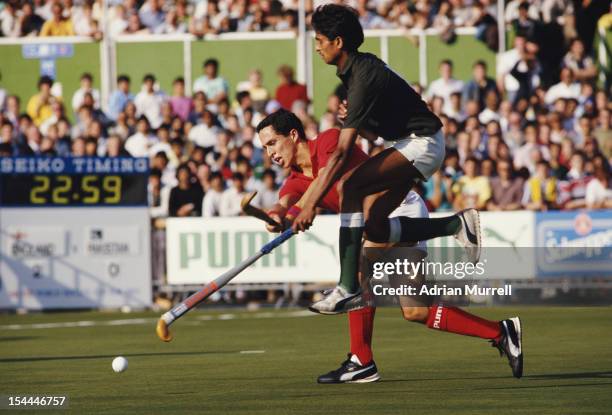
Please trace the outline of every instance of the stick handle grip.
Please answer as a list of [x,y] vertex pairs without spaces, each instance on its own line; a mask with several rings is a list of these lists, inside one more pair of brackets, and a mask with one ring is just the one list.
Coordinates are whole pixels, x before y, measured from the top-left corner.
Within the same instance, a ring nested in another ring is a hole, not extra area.
[[273,240],[264,245],[261,249],[262,254],[267,254],[287,240],[292,237],[294,233],[292,229],[290,228],[283,232],[277,237]]

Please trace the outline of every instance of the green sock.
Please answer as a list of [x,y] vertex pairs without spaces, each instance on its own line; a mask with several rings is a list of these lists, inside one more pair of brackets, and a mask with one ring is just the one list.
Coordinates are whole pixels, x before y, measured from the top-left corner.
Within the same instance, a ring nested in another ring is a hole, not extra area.
[[417,242],[444,236],[448,236],[456,234],[462,225],[460,218],[456,215],[440,218],[417,218],[399,217],[401,225],[401,242]]
[[340,263],[341,269],[339,285],[352,294],[357,291],[359,286],[358,279],[359,255],[360,255],[363,232],[364,227],[341,227],[339,235],[339,245]]

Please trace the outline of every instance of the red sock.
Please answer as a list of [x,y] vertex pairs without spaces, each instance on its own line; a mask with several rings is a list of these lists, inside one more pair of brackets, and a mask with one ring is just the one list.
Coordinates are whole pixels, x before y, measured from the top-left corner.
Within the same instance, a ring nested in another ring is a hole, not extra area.
[[458,334],[472,336],[487,339],[498,339],[501,335],[501,327],[499,322],[487,320],[469,313],[456,307],[439,304],[429,308],[429,313],[427,321],[427,327]]
[[350,352],[358,357],[361,363],[364,365],[370,362],[373,358],[371,347],[375,309],[374,307],[366,307],[364,308],[348,312],[349,321],[350,343]]

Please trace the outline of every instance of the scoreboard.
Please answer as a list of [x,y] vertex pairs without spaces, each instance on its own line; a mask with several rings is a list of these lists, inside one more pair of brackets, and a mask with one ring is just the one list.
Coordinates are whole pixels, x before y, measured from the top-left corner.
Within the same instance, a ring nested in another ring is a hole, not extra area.
[[51,157],[0,157],[0,309],[113,308],[121,307],[144,308],[151,304],[150,241],[150,221],[148,212],[147,193],[149,167],[147,158]]
[[17,157],[0,159],[0,206],[24,207],[79,206],[147,206],[148,160],[143,158],[67,158]]

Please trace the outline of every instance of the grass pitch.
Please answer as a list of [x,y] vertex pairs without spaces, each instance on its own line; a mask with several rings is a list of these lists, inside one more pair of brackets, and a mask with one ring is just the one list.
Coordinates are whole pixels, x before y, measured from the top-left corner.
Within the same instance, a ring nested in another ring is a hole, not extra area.
[[[610,308],[543,308],[473,308],[474,312],[495,320],[520,314],[524,326],[525,376],[519,380],[512,378],[509,366],[485,340],[437,332],[403,321],[397,309],[378,309],[375,324],[374,354],[383,380],[373,384],[317,385],[316,376],[338,366],[348,350],[347,316],[320,316],[297,310],[273,312],[223,312],[195,311],[182,318],[171,328],[175,338],[170,344],[157,340],[154,330],[158,313],[71,313],[0,316],[0,395],[44,394],[69,396],[70,408],[59,411],[46,410],[42,413],[109,414],[335,414],[610,414],[612,409],[612,312]],[[119,375],[111,370],[111,360],[120,354],[129,360],[129,369]]]

